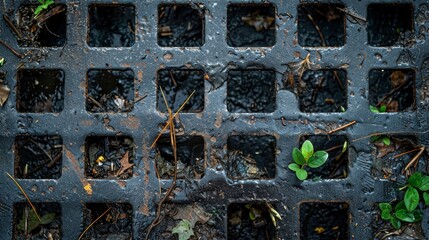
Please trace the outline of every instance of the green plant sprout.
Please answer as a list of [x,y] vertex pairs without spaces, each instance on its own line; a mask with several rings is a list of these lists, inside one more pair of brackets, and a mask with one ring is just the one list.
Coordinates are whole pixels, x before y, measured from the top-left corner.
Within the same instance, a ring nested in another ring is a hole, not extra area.
[[[263,209],[256,207],[251,204],[246,204],[245,206],[248,210],[249,208],[249,219],[253,221],[257,220],[257,219],[262,217],[263,213]],[[265,205],[268,211],[270,217],[273,223],[274,227],[277,227],[277,223],[276,219],[282,220],[281,216],[270,203],[266,202]]]
[[40,6],[39,4],[34,12],[34,18],[37,18],[42,11],[47,9],[48,7],[54,3],[54,0],[38,0],[40,4]]
[[28,220],[24,211],[23,216],[22,218],[17,226],[18,230],[23,232],[27,231],[29,233],[33,231],[35,229],[40,225],[47,225],[54,221],[57,214],[53,213],[48,213],[45,215],[41,216],[40,221],[38,218],[36,214],[33,209],[30,209],[28,213]]
[[383,113],[387,111],[387,107],[386,105],[382,105],[378,108],[375,106],[370,105],[369,107],[371,112],[376,113]]
[[386,221],[390,221],[391,225],[396,229],[400,229],[402,224],[401,222],[406,222],[413,223],[421,221],[423,217],[423,213],[422,209],[418,208],[421,199],[420,196],[421,194],[424,206],[429,206],[429,177],[419,172],[412,174],[407,181],[407,185],[398,190],[403,190],[407,189],[404,196],[404,199],[398,202],[394,208],[391,203],[383,202],[378,205],[381,211],[381,218]]
[[0,67],[2,67],[5,63],[5,59],[2,57],[0,57]]
[[370,138],[371,142],[382,142],[384,145],[389,146],[391,144],[391,140],[389,136],[383,136],[379,135],[377,136],[373,136]]
[[185,219],[183,219],[172,229],[172,233],[175,234],[177,234],[179,238],[179,240],[187,240],[191,238],[194,234],[191,224],[191,222]]
[[313,144],[307,139],[302,145],[300,151],[298,148],[294,148],[292,154],[293,159],[295,163],[288,164],[289,169],[295,172],[296,175],[299,180],[304,180],[308,178],[308,173],[305,169],[306,166],[309,166],[311,168],[317,168],[321,166],[325,163],[329,156],[326,151],[318,151],[314,152]]

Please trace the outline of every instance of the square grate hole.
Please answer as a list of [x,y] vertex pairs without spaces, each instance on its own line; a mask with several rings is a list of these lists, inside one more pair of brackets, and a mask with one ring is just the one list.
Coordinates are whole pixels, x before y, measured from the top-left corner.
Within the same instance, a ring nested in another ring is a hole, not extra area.
[[[152,236],[148,239],[161,239],[165,240],[188,239],[192,240],[195,239],[226,239],[223,220],[226,214],[226,210],[224,206],[204,204],[194,203],[167,203],[162,205],[161,209],[161,213],[164,217],[154,230]],[[187,229],[187,221],[188,221],[193,232],[193,236],[189,238],[183,238],[184,234],[179,235],[178,233],[173,233],[173,229],[179,229],[179,232],[184,232],[183,230]],[[182,227],[182,231],[180,231],[180,227]]]
[[[395,182],[403,182],[405,185],[405,175],[402,173],[405,168],[418,153],[420,146],[416,137],[417,136],[409,135],[391,135],[388,134],[384,135],[378,135],[372,136],[369,143],[371,148],[373,149],[372,154],[373,161],[371,171],[372,176],[377,179],[386,179]],[[427,170],[427,163],[428,156],[426,152],[423,152],[418,159],[421,159],[411,166],[411,169],[425,173]],[[401,154],[407,152],[410,154]]]
[[49,136],[18,135],[15,139],[15,159],[14,174],[16,178],[25,179],[60,179],[62,172],[62,158],[63,142],[61,137],[57,135]]
[[191,112],[193,113],[202,112],[204,108],[204,75],[205,75],[204,71],[195,69],[187,69],[170,68],[159,70],[157,74],[158,83],[157,98],[157,109],[162,112],[167,112],[164,99],[160,90],[161,87],[163,91],[170,109],[175,113],[192,93],[194,90],[195,92],[181,111],[182,112]]
[[343,153],[343,147],[345,142],[348,142],[346,135],[332,135],[328,136],[318,135],[313,135],[309,136],[304,136],[300,138],[300,147],[305,140],[309,140],[313,145],[315,151],[323,150],[328,152],[329,156],[325,164],[320,167],[316,168],[311,168],[307,167],[306,169],[308,173],[308,179],[314,179],[312,180],[323,179],[342,179],[348,177],[348,165],[349,161],[348,156],[348,147]]
[[87,42],[90,47],[130,47],[134,45],[135,41],[135,7],[132,5],[104,4],[91,4],[89,7],[89,25]]
[[275,45],[276,41],[276,27],[275,23],[276,17],[276,11],[273,4],[267,4],[229,4],[227,12],[227,44],[232,47],[270,47]]
[[376,107],[381,112],[385,111],[389,112],[414,111],[416,106],[415,99],[415,81],[416,75],[415,70],[411,69],[372,69],[369,73],[369,100],[370,106]]
[[85,143],[85,174],[87,178],[110,179],[127,179],[132,177],[133,173],[133,164],[135,157],[135,146],[131,137],[123,136],[87,136]]
[[[18,23],[17,27],[21,33],[22,37],[17,39],[20,47],[59,47],[64,46],[66,42],[67,20],[67,14],[66,16],[67,8],[65,4],[54,4],[48,7],[48,9],[44,10],[35,18],[34,12],[38,5],[32,4],[24,4],[19,7],[18,12]],[[54,16],[50,14],[55,13]]]
[[268,69],[252,69],[250,70],[231,70],[228,72],[227,85],[227,108],[229,112],[244,113],[250,113],[259,112],[268,113],[276,111],[276,74],[274,70]]
[[20,69],[17,73],[17,98],[16,103],[18,112],[33,113],[58,113],[62,111],[64,107],[64,82],[65,76],[63,71],[59,69]]
[[367,18],[368,44],[372,46],[381,47],[385,47],[397,45],[398,40],[400,40],[400,35],[408,31],[413,31],[413,8],[412,4],[369,4],[367,11]]
[[94,113],[109,112],[129,112],[133,109],[134,95],[134,72],[130,69],[92,69],[87,72],[88,85],[87,87],[86,110]]
[[300,239],[349,239],[349,205],[344,202],[305,202],[300,204],[299,210],[300,214],[299,218],[300,224]]
[[323,70],[308,70],[303,73],[301,80],[305,85],[305,87],[299,89],[299,100],[300,110],[303,112],[342,112],[347,110],[347,74],[345,70],[337,69],[325,69]]
[[253,203],[233,203],[228,206],[228,230],[227,235],[228,239],[245,240],[253,239],[257,240],[262,239],[268,240],[275,239],[280,239],[277,235],[276,227],[274,226],[270,216],[270,212],[269,207],[273,208],[275,209],[274,205],[269,203]]
[[276,151],[276,141],[274,137],[270,135],[264,135],[260,136],[252,135],[236,135],[228,137],[228,154],[226,162],[226,169],[227,177],[234,180],[251,179],[256,179],[261,180],[274,178],[276,173],[275,157]]
[[344,9],[344,6],[339,4],[300,4],[298,7],[298,42],[301,46],[308,47],[339,47],[345,45],[346,32],[345,25],[345,16],[344,12],[338,9]]
[[[178,166],[177,177],[179,179],[200,179],[204,176],[204,172],[206,167],[204,138],[200,136],[177,136],[176,141]],[[169,136],[162,136],[157,142],[157,147],[156,164],[159,176],[163,179],[173,179],[174,175],[174,158]]]
[[158,8],[158,45],[162,47],[199,47],[204,45],[204,24],[205,18],[204,16],[205,12],[204,7],[200,7],[196,4],[192,5],[188,4],[161,4]]
[[20,203],[14,203],[13,208],[14,215],[13,226],[13,239],[21,240],[28,239],[50,239],[47,237],[51,235],[51,239],[62,239],[62,229],[61,212],[61,208],[59,203],[55,203],[43,202],[45,203],[32,202],[41,220],[39,221],[36,214],[33,210],[31,206],[26,202]]
[[[94,223],[82,237],[81,240],[104,239],[120,239],[129,240],[133,239],[132,232],[132,228],[133,222],[132,218],[133,212],[132,205],[128,203],[86,203],[83,210],[83,229],[86,229],[90,224]],[[103,215],[104,216],[96,221],[95,220]]]

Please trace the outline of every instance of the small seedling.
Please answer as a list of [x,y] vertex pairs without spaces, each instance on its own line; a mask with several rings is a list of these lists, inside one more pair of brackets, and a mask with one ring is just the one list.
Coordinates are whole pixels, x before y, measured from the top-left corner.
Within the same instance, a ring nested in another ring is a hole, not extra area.
[[394,209],[391,203],[379,203],[379,207],[381,211],[381,217],[383,220],[390,221],[391,225],[396,229],[400,229],[402,224],[401,222],[406,222],[413,223],[421,221],[423,217],[423,213],[422,209],[418,208],[420,201],[420,195],[422,195],[423,203],[425,206],[429,206],[429,176],[426,176],[419,172],[417,172],[410,176],[407,182],[407,185],[399,189],[402,190],[407,189],[404,196],[404,199],[397,203]]
[[382,142],[384,145],[389,146],[391,144],[391,140],[390,137],[386,136],[382,136],[378,135],[380,136],[372,136],[371,138],[371,142]]
[[40,6],[39,4],[34,12],[34,18],[37,18],[42,11],[47,9],[48,7],[54,3],[54,1],[52,0],[38,0],[40,4]]
[[308,178],[308,173],[305,169],[306,166],[309,166],[311,168],[317,168],[321,166],[325,163],[329,156],[326,151],[318,151],[314,152],[313,144],[307,139],[302,145],[300,151],[298,148],[294,148],[292,154],[293,159],[295,163],[288,164],[289,169],[295,172],[296,175],[299,180],[304,180]]
[[2,67],[5,63],[5,59],[2,57],[0,57],[0,67]]
[[17,226],[18,231],[26,232],[30,233],[40,225],[47,225],[54,221],[57,214],[53,213],[48,213],[42,216],[41,215],[40,221],[34,211],[35,210],[30,209],[28,213],[28,220],[24,211],[22,218]]
[[371,112],[376,113],[383,113],[387,111],[387,107],[386,105],[382,105],[378,108],[375,106],[370,105],[369,107]]
[[262,218],[263,212],[264,211],[268,211],[270,217],[273,223],[274,227],[277,227],[277,223],[276,219],[282,220],[281,216],[270,203],[266,202],[265,205],[266,209],[265,210],[263,206],[258,206],[260,207],[250,204],[246,204],[245,206],[248,210],[249,208],[249,216],[250,220],[255,221],[253,222],[257,221]]
[[191,238],[194,234],[191,224],[191,222],[185,219],[183,219],[172,229],[172,233],[174,234],[178,234],[179,240],[187,240]]

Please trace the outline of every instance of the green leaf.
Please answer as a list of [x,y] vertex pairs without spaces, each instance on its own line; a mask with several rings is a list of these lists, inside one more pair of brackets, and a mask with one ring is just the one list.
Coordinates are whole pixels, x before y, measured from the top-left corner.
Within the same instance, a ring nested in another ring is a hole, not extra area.
[[298,148],[294,148],[292,154],[292,156],[295,162],[296,163],[300,165],[304,165],[306,162],[302,153]]
[[406,207],[404,201],[403,200],[399,202],[398,202],[396,206],[395,207],[395,212],[401,210],[402,209],[406,209]]
[[294,163],[290,164],[288,166],[289,169],[295,172],[296,171],[300,169],[301,169],[300,166]]
[[308,161],[308,163],[309,167],[314,168],[315,168],[319,167],[325,163],[329,156],[327,152],[323,151],[318,151],[314,153],[313,157],[311,157]]
[[423,194],[424,204],[429,206],[429,193],[425,192]]
[[2,67],[4,65],[5,61],[6,60],[2,57],[0,57],[0,67]]
[[384,145],[389,146],[391,143],[391,141],[389,137],[383,137],[382,140],[384,144]]
[[379,112],[386,112],[387,108],[387,106],[385,105],[381,105],[379,109]]
[[39,3],[43,5],[44,3],[45,5],[44,1],[45,0],[38,0]]
[[422,191],[428,191],[429,189],[429,176],[423,176],[422,178],[422,182],[420,187],[418,188]]
[[404,209],[402,209],[400,210],[396,212],[395,211],[395,216],[402,221],[407,222],[415,222],[415,218],[413,214],[410,212]]
[[302,144],[301,149],[301,151],[303,155],[305,160],[308,161],[309,158],[313,155],[313,151],[314,151],[312,143],[308,140],[307,140]]
[[307,179],[308,175],[307,171],[304,169],[300,169],[295,172],[297,177],[299,180],[303,180]]
[[411,212],[412,211],[418,206],[419,202],[419,195],[417,190],[413,187],[409,187],[406,192],[404,198],[404,202],[407,210]]
[[371,112],[375,113],[379,113],[379,111],[377,107],[370,105],[369,108]]
[[379,203],[378,205],[381,211],[388,210],[390,212],[392,211],[392,207],[390,203]]
[[400,229],[401,227],[401,223],[399,219],[398,219],[394,216],[392,216],[392,218],[390,220],[391,225],[396,229]]
[[347,150],[348,146],[348,142],[346,140],[343,145],[343,147],[341,153],[343,153]]
[[390,211],[387,209],[386,209],[382,211],[381,218],[384,220],[390,220],[392,216]]
[[415,222],[419,222],[420,221],[423,219],[423,214],[422,210],[418,209],[415,210],[411,213],[413,214],[415,218]]
[[422,174],[423,173],[417,172],[415,173],[409,177],[408,181],[407,182],[412,186],[416,188],[420,188],[422,184],[422,180],[423,176]]
[[38,16],[36,15],[40,14],[41,11],[43,11],[43,5],[39,5],[34,12],[34,15]]
[[190,221],[183,219],[172,229],[172,233],[174,234],[178,234],[179,240],[187,240],[191,238],[194,234]]
[[40,224],[45,225],[49,224],[55,220],[56,214],[54,213],[47,213],[47,214],[41,217]]
[[380,136],[372,136],[370,139],[371,142],[376,142],[377,141],[382,137]]
[[249,217],[253,222],[256,218],[256,216],[255,213],[251,210],[253,209],[250,209],[249,213]]
[[23,212],[23,216],[18,225],[17,224],[17,229],[20,231],[24,232],[25,230],[25,225],[27,225],[27,229],[28,233],[30,233],[40,225],[40,223],[33,209],[29,209],[28,212],[28,220],[26,219],[26,215],[24,210]]

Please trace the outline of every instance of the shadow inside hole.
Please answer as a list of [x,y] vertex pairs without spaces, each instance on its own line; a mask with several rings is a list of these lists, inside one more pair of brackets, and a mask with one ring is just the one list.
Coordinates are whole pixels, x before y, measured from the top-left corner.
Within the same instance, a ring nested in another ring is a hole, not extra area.
[[87,42],[90,47],[130,47],[134,45],[135,41],[135,8],[133,5],[101,4],[93,4],[89,6],[89,30]]
[[118,179],[127,179],[132,177],[133,173],[133,168],[132,164],[134,163],[135,154],[134,151],[135,147],[133,143],[133,139],[131,137],[121,136],[87,136],[85,143],[85,174],[87,178]]
[[275,227],[272,222],[269,210],[264,203],[233,203],[228,206],[228,234],[227,232],[228,239],[244,240],[253,239],[257,240],[262,239],[268,240],[273,239],[277,239],[277,232]]
[[87,72],[88,86],[87,92],[86,107],[87,111],[96,113],[103,112],[129,112],[133,109],[134,93],[134,72],[130,69],[92,69]]
[[271,4],[229,4],[227,12],[227,45],[234,47],[267,47],[274,46],[276,42],[276,35],[275,20],[276,22],[275,7]]
[[40,136],[20,135],[15,138],[15,166],[14,174],[16,178],[25,179],[60,179],[62,172],[62,152],[63,142],[61,137],[57,135],[51,136]]
[[[200,179],[204,176],[204,172],[207,164],[205,158],[205,149],[203,137],[199,136],[176,136],[177,160],[178,160],[177,167],[177,179]],[[174,158],[170,140],[170,136],[162,136],[157,142],[156,146],[157,150],[156,159],[156,164],[159,175],[162,179],[173,179],[174,175]]]
[[46,239],[46,236],[50,236],[54,239],[62,239],[62,233],[61,208],[59,203],[46,203],[32,202],[39,216],[43,221],[39,221],[35,213],[29,203],[25,202],[14,203],[13,210],[14,208],[14,226],[13,239],[17,240],[38,239]]
[[368,44],[372,46],[381,47],[393,46],[397,44],[401,34],[403,34],[408,31],[413,31],[413,23],[414,19],[413,14],[413,8],[412,4],[369,4],[367,11],[367,18]]
[[323,69],[325,70],[306,70],[303,74],[301,80],[306,85],[298,88],[300,110],[303,112],[341,112],[346,111],[347,107],[347,71],[339,69],[334,70]]
[[18,112],[46,113],[49,112],[57,113],[62,111],[64,107],[64,71],[57,69],[20,69],[17,73],[17,99],[16,103]]
[[315,152],[322,150],[328,152],[329,156],[325,164],[320,167],[316,168],[311,168],[307,167],[306,169],[308,173],[308,179],[345,179],[348,175],[348,165],[349,161],[348,156],[348,148],[342,153],[344,142],[348,141],[346,136],[340,135],[332,135],[328,136],[318,135],[313,135],[311,136],[305,136],[301,137],[300,142],[300,147],[305,140],[309,140],[313,145]]
[[54,4],[50,6],[45,10],[41,12],[37,18],[35,18],[34,11],[38,5],[32,4],[28,4],[19,6],[18,15],[19,13],[18,29],[23,33],[23,37],[17,40],[20,47],[60,47],[65,45],[66,41],[67,19],[67,9],[65,4]]
[[[131,204],[127,203],[88,203],[84,205],[83,214],[83,225],[85,230],[91,223],[95,222],[83,236],[81,240],[104,239],[117,239],[132,240],[132,227],[133,223],[132,220],[133,210]],[[101,218],[94,222],[100,216],[108,210],[108,212]]]
[[204,73],[202,70],[180,69],[175,68],[173,69],[163,69],[158,71],[157,109],[162,112],[167,112],[164,99],[159,88],[163,91],[170,109],[175,113],[180,107],[192,93],[195,89],[195,92],[182,109],[181,112],[190,112],[194,113],[203,111],[204,107]]
[[229,112],[244,113],[261,112],[268,113],[276,111],[276,74],[274,70],[268,69],[250,69],[248,70],[231,70],[228,72],[227,85],[227,108]]
[[413,69],[372,69],[369,73],[369,99],[370,105],[378,107],[385,105],[388,112],[414,111],[416,107],[415,100],[415,80],[416,74]]
[[349,207],[347,203],[339,202],[308,202],[306,203],[301,203],[299,211],[300,215],[299,219],[300,223],[300,239],[312,240],[327,239],[349,239]]
[[162,47],[201,47],[204,43],[204,16],[205,12],[204,8],[200,8],[197,4],[192,5],[184,4],[161,4],[158,9],[158,44]]
[[302,4],[298,6],[298,42],[301,46],[308,47],[339,47],[345,45],[345,13],[337,8],[343,9],[345,7],[340,4]]
[[275,158],[276,146],[276,141],[274,137],[269,135],[262,136],[244,135],[236,135],[228,137],[228,155],[226,161],[226,171],[227,177],[234,180],[251,179],[256,179],[260,180],[267,179],[274,179],[276,172]]

